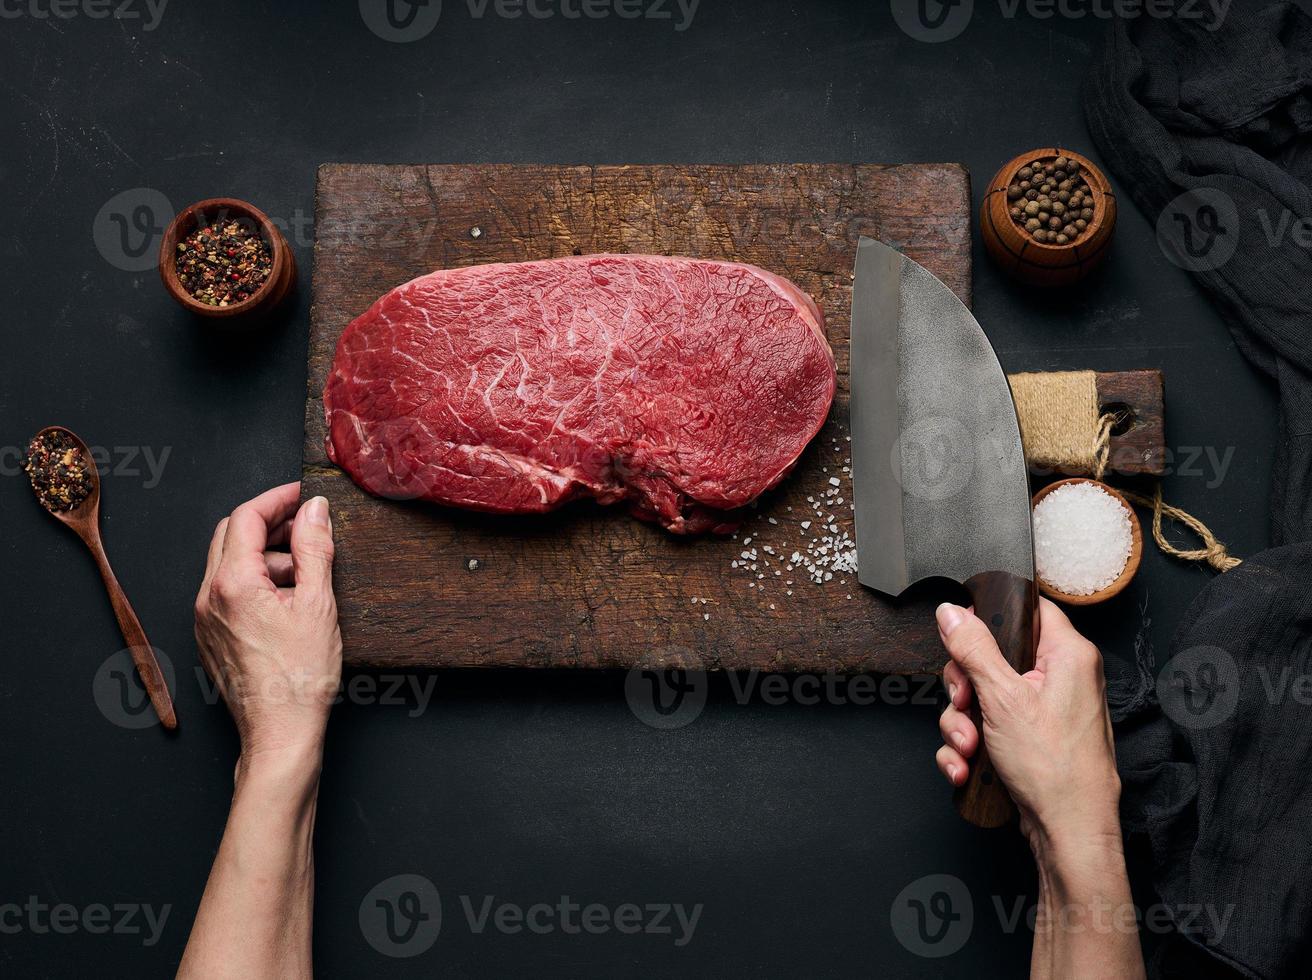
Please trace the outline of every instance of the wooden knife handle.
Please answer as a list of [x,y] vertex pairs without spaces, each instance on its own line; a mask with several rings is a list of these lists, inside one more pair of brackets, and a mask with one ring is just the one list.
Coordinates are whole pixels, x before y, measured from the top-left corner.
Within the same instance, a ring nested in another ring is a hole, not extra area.
[[178,722],[170,693],[156,657],[142,626],[126,595],[118,582],[102,546],[98,540],[88,540],[89,545],[107,590],[117,620],[141,680],[153,706],[165,730],[176,730]]
[[[1006,572],[985,572],[974,576],[963,583],[972,598],[975,615],[987,625],[1008,662],[1021,674],[1033,669],[1038,639],[1037,592],[1034,582]],[[955,804],[962,817],[976,826],[992,828],[1004,825],[1015,815],[1015,806],[993,767],[988,754],[977,698],[972,701],[970,712],[980,736],[979,746],[970,764],[970,772],[967,782],[955,792]]]

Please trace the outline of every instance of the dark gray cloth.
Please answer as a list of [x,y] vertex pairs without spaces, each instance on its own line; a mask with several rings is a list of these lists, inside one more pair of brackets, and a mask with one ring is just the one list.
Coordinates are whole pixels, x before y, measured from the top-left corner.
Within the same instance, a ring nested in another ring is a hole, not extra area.
[[1171,644],[1170,659],[1155,672],[1147,661],[1138,664],[1137,676],[1109,678],[1109,701],[1116,725],[1118,762],[1123,784],[1122,817],[1127,837],[1146,837],[1151,858],[1148,870],[1159,901],[1170,911],[1180,936],[1162,950],[1154,975],[1185,975],[1177,964],[1190,961],[1189,975],[1200,975],[1187,944],[1193,944],[1245,976],[1269,978],[1312,976],[1312,542],[1268,550],[1212,581],[1193,602]]
[[1150,881],[1177,930],[1159,949],[1150,971],[1157,977],[1239,976],[1275,978],[1312,976],[1312,249],[1312,188],[1312,19],[1293,4],[1235,0],[1222,22],[1185,15],[1201,5],[1180,5],[1175,16],[1119,19],[1090,74],[1085,107],[1092,136],[1120,191],[1157,222],[1159,243],[1168,257],[1189,270],[1219,308],[1245,356],[1273,379],[1280,393],[1279,449],[1273,465],[1272,538],[1277,545],[1210,583],[1186,612],[1165,664],[1153,664],[1148,649],[1120,672],[1109,658],[1109,690],[1123,784],[1122,820],[1135,851],[1145,841]]
[[1281,451],[1274,466],[1273,544],[1312,539],[1312,271],[1312,223],[1312,181],[1312,19],[1292,3],[1258,3],[1235,0],[1218,28],[1202,3],[1182,3],[1180,8],[1203,16],[1139,17],[1115,21],[1109,43],[1093,65],[1085,100],[1089,128],[1103,160],[1117,179],[1116,187],[1159,224],[1159,239],[1168,253],[1187,248],[1183,260],[1216,303],[1246,356],[1278,382],[1281,396]]

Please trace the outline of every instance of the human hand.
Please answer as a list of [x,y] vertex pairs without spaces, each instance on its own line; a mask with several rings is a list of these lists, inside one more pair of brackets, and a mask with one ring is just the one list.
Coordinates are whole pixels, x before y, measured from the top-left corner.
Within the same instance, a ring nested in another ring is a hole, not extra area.
[[[330,708],[340,686],[342,646],[332,585],[333,537],[327,501],[319,496],[298,507],[299,483],[290,483],[269,491],[244,504],[219,523],[210,546],[206,571],[195,603],[195,633],[203,665],[217,685],[238,727],[244,764],[258,755],[320,750]],[[275,549],[290,544],[290,553]]]
[[1021,826],[1039,858],[1048,850],[1114,837],[1119,847],[1119,779],[1116,769],[1111,725],[1105,698],[1105,682],[1099,650],[1076,631],[1062,611],[1048,599],[1040,599],[1040,637],[1034,669],[1021,676],[1006,662],[986,625],[970,611],[945,602],[936,612],[940,635],[950,657],[942,675],[951,699],[939,722],[945,744],[937,752],[938,767],[955,787],[967,781],[969,761],[980,745],[980,734],[967,711],[973,699],[978,701],[990,758],[1021,812]]

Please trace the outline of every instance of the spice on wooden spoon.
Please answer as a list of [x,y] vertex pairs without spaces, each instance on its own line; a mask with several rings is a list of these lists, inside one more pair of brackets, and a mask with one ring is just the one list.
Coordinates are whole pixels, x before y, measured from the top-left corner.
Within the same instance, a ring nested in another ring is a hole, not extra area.
[[24,468],[40,502],[50,511],[67,511],[76,508],[91,494],[94,487],[91,474],[95,467],[66,431],[57,428],[44,430],[32,441],[26,456]]
[[42,430],[30,442],[24,466],[38,500],[49,513],[76,532],[92,553],[105,585],[121,630],[144,686],[164,728],[171,730],[177,728],[177,719],[168,688],[152,648],[137,617],[113,572],[103,548],[99,526],[100,483],[97,469],[85,443],[67,428],[53,426]]

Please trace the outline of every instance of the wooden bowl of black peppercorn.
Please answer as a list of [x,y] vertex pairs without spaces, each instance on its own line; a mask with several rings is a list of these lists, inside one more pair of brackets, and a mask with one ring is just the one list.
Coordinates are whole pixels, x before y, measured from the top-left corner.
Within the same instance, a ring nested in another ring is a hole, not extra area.
[[1069,285],[1087,276],[1105,260],[1112,241],[1117,211],[1116,198],[1106,175],[1083,155],[1057,146],[1022,153],[1003,166],[989,183],[981,209],[981,233],[987,252],[1007,274],[1030,285],[1055,287]]
[[160,248],[159,271],[167,292],[185,309],[202,318],[233,323],[260,320],[281,305],[295,284],[297,272],[295,257],[281,232],[262,210],[244,201],[231,198],[213,198],[194,203],[179,213],[166,230]]

